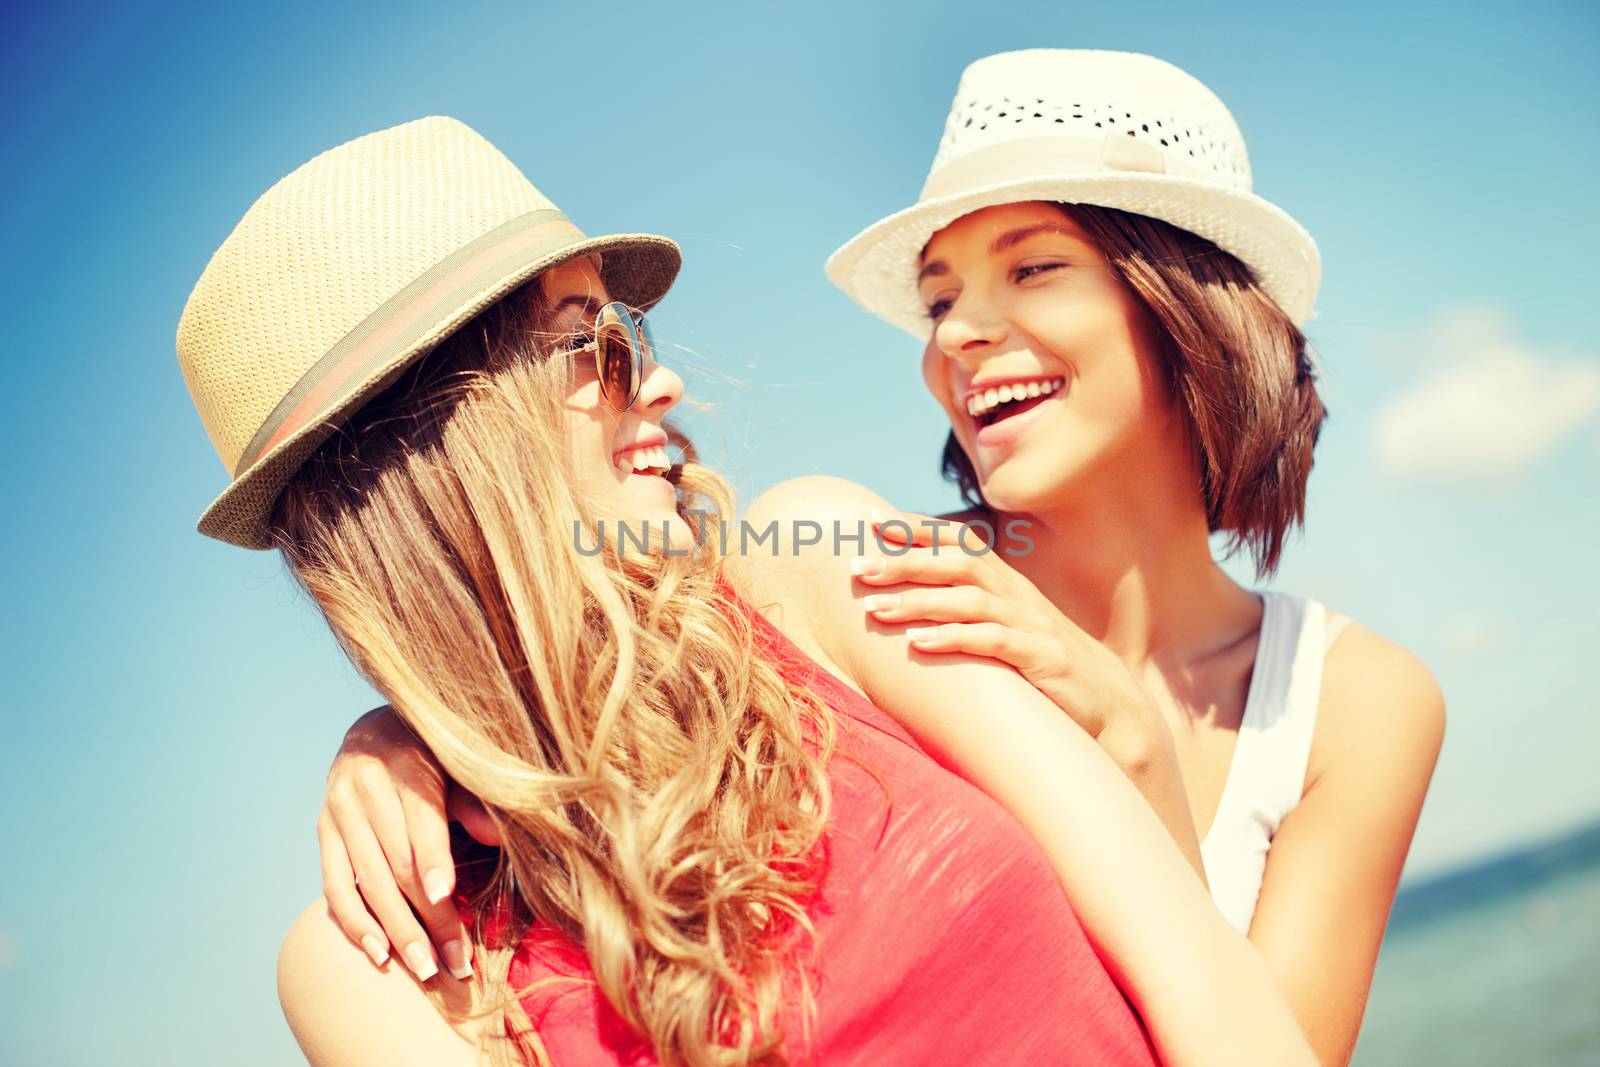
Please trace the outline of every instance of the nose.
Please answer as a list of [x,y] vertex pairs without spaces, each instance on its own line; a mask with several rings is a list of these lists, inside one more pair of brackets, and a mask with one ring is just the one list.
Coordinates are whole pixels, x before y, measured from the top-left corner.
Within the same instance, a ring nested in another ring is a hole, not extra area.
[[933,345],[947,356],[969,365],[979,362],[991,351],[1006,340],[1008,333],[1006,320],[974,293],[962,293],[940,319],[933,336]]
[[672,370],[651,358],[647,363],[645,374],[634,408],[638,413],[658,423],[683,397],[684,385],[682,379]]

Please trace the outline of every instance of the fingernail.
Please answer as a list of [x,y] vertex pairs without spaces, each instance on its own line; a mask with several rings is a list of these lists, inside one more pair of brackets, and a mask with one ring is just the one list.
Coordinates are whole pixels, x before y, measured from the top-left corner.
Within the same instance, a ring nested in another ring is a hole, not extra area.
[[388,950],[383,941],[375,935],[369,933],[361,938],[361,944],[376,966],[381,966],[388,958]]
[[880,526],[891,517],[884,511],[874,508],[869,511],[869,516],[871,521],[874,526]]
[[450,878],[448,872],[441,868],[434,868],[427,872],[424,878],[425,894],[430,904],[437,904],[450,893]]
[[859,556],[851,558],[850,565],[851,574],[859,576],[867,576],[881,574],[884,568],[883,559]]
[[442,948],[442,952],[447,969],[454,978],[465,979],[473,973],[466,947],[460,939],[447,941]]
[[908,627],[905,632],[909,641],[914,642],[922,640],[930,639],[935,632],[935,628],[927,627]]
[[893,610],[899,606],[901,598],[900,594],[877,594],[866,596],[863,601],[866,611],[871,612]]
[[419,942],[412,942],[404,951],[408,964],[418,979],[425,981],[437,974],[438,967],[424,946]]

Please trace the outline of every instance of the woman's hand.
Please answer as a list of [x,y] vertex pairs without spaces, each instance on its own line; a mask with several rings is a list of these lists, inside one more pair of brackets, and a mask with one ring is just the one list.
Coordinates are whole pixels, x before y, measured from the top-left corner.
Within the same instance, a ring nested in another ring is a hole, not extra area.
[[905,631],[910,647],[926,654],[961,653],[990,658],[1010,665],[1089,734],[1147,797],[1203,881],[1203,862],[1170,731],[1153,699],[1118,657],[1063,614],[1030,581],[1007,564],[997,549],[981,545],[973,535],[960,539],[951,522],[913,513],[876,514],[873,525],[886,550],[865,556],[852,569],[862,584],[888,586],[913,582],[918,587],[864,598],[865,611],[881,624],[912,624]]
[[449,780],[430,752],[388,705],[364,714],[349,730],[329,772],[327,793],[316,823],[322,858],[324,895],[340,927],[380,966],[388,957],[390,945],[401,945],[401,956],[419,980],[431,978],[439,969],[432,945],[437,945],[451,975],[461,979],[471,974],[469,934],[451,898],[455,883],[455,867],[450,850],[448,821],[455,817],[477,841],[498,847],[499,833],[479,801]]
[[947,521],[907,512],[876,516],[874,526],[887,548],[882,556],[869,555],[857,580],[874,586],[913,582],[923,588],[865,598],[865,608],[876,621],[889,624],[916,623],[905,630],[911,646],[923,653],[964,653],[996,659],[1010,665],[1065,712],[1122,765],[1145,754],[1150,742],[1168,731],[1155,703],[1119,658],[1060,612],[1031,582],[1004,562],[998,550],[983,546],[970,534],[962,545]]

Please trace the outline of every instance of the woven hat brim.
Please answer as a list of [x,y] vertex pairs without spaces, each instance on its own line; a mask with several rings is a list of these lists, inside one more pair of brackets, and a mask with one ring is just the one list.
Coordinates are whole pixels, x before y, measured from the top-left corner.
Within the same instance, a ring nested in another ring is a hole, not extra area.
[[272,509],[284,486],[312,454],[352,414],[398,378],[405,369],[499,299],[538,274],[584,255],[603,253],[601,276],[612,299],[648,311],[666,295],[681,265],[681,250],[675,242],[655,234],[612,234],[580,240],[511,265],[433,318],[423,333],[364,376],[351,390],[309,423],[284,439],[234,480],[202,513],[195,528],[202,534],[246,549],[274,548],[266,527]]
[[1114,176],[1094,175],[1017,179],[921,202],[872,224],[835,251],[825,264],[828,278],[865,309],[926,343],[933,329],[916,287],[916,259],[932,235],[966,214],[991,206],[1035,200],[1090,204],[1157,218],[1212,241],[1250,266],[1265,290],[1299,327],[1311,318],[1321,273],[1320,254],[1310,234],[1283,210],[1260,197],[1203,181],[1158,174],[1132,173]]

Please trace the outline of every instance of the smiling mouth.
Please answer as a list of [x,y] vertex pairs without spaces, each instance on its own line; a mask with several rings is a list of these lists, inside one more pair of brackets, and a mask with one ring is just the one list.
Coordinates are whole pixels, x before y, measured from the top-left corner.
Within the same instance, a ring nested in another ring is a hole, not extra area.
[[966,401],[967,411],[980,429],[1031,410],[1065,386],[1064,376],[1030,381],[1011,383],[973,393]]
[[673,465],[665,447],[659,445],[651,447],[632,449],[615,458],[615,465],[618,471],[625,474],[634,474],[648,476],[663,476],[673,469]]

